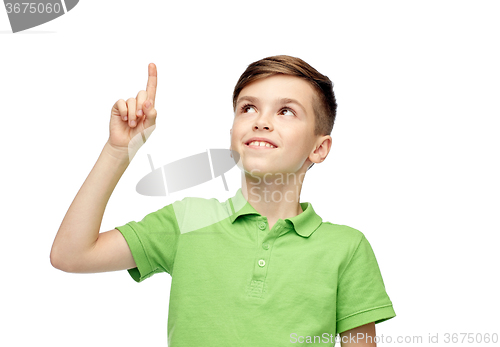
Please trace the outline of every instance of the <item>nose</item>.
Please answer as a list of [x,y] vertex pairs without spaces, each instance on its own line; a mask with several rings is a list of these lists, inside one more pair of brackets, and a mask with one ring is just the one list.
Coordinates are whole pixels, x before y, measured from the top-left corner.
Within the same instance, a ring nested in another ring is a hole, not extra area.
[[272,131],[273,129],[272,121],[271,120],[271,116],[265,113],[263,113],[257,117],[254,124],[253,129],[255,130],[264,129]]

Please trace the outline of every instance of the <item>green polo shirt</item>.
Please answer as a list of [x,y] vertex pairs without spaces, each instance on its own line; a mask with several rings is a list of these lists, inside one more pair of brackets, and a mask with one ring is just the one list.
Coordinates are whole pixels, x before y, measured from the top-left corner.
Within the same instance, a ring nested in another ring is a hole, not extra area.
[[[303,213],[285,220],[279,219],[270,231],[265,216],[260,215],[244,197],[240,187],[234,196],[223,202],[213,199],[186,197],[147,215],[139,222],[132,221],[118,228],[126,240],[138,267],[126,270],[136,282],[141,282],[157,273],[166,272],[171,275],[171,282],[168,321],[168,343],[169,347],[216,346],[260,346],[333,345],[336,334],[372,322],[379,323],[395,316],[392,303],[387,294],[375,256],[369,243],[361,232],[348,226],[324,222],[308,202],[301,202]],[[147,302],[154,303],[154,298],[147,298]]]

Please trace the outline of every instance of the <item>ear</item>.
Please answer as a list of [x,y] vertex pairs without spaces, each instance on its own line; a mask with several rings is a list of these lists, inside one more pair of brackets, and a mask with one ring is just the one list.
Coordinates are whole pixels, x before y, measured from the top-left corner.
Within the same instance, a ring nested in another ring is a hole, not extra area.
[[332,139],[330,135],[326,135],[319,138],[316,143],[315,150],[311,153],[310,158],[310,160],[314,163],[320,163],[324,161],[328,155],[331,148],[332,143]]

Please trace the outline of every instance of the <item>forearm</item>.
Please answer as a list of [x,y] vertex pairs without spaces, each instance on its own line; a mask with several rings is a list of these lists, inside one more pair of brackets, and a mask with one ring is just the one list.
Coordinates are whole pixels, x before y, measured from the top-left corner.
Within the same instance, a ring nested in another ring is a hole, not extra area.
[[117,150],[110,146],[107,141],[97,161],[74,199],[67,212],[56,235],[52,248],[50,256],[52,264],[58,264],[57,267],[70,267],[72,263],[92,248],[98,237],[101,224],[105,208],[112,193],[122,175],[128,166],[129,162],[128,154]]
[[375,324],[376,323],[372,322],[365,325],[360,326],[344,332],[340,334],[341,342],[341,347],[376,347],[376,331]]

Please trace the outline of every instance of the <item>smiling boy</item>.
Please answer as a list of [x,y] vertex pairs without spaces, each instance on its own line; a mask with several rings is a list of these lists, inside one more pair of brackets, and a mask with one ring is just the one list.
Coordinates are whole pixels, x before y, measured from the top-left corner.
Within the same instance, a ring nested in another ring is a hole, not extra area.
[[371,246],[362,233],[350,227],[323,221],[309,202],[300,202],[300,195],[306,172],[313,165],[324,161],[331,149],[331,133],[337,112],[332,82],[301,59],[283,55],[262,59],[249,65],[238,81],[233,94],[234,115],[230,148],[239,155],[238,166],[241,171],[242,186],[234,196],[223,202],[213,199],[186,197],[147,215],[139,222],[132,221],[107,232],[98,233],[104,207],[117,182],[129,163],[126,146],[134,136],[155,127],[154,99],[156,88],[156,67],[150,63],[148,89],[138,94],[137,100],[128,99],[127,106],[117,101],[114,122],[123,126],[121,134],[110,125],[110,137],[96,165],[68,211],[54,242],[50,260],[55,267],[68,272],[99,272],[126,269],[137,283],[159,272],[167,272],[172,276],[168,317],[168,346],[276,346],[333,344],[336,334],[340,334],[342,346],[374,346],[375,324],[393,318],[395,314]]
[[[314,163],[321,163],[326,157],[331,147],[331,137],[327,135],[320,136],[314,134],[316,121],[313,106],[318,98],[310,84],[304,79],[289,75],[277,74],[257,80],[243,87],[237,97],[233,127],[231,131],[231,148],[240,154],[241,164],[246,171],[242,178],[243,195],[260,214],[267,217],[270,229],[277,220],[295,216],[303,212],[299,203],[301,187],[307,170]],[[255,145],[255,141],[271,143],[272,147]],[[321,133],[323,128],[316,131]]]

